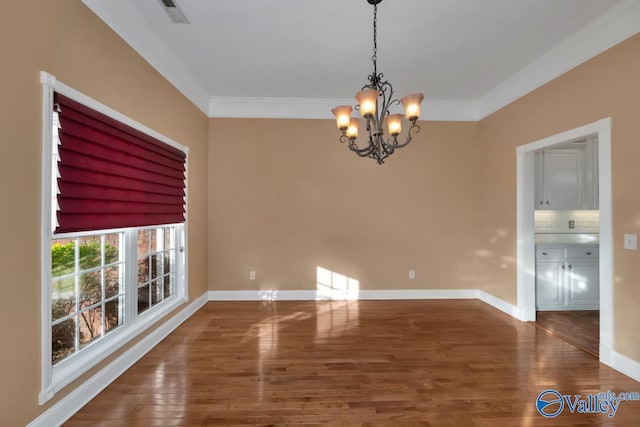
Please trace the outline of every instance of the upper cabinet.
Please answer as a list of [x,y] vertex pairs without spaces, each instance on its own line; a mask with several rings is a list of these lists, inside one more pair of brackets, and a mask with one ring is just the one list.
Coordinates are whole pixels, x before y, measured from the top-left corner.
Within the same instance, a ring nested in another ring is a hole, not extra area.
[[565,210],[598,209],[598,198],[597,143],[595,139],[588,139],[565,144],[561,146],[543,150],[536,153],[536,210]]

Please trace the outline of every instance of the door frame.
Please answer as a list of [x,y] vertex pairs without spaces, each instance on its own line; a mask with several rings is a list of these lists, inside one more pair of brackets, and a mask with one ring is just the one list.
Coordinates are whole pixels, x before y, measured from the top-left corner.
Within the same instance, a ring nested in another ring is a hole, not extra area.
[[597,135],[598,141],[598,164],[600,239],[600,269],[599,273],[600,307],[600,323],[599,356],[601,362],[611,365],[614,338],[613,323],[614,314],[613,305],[613,244],[612,221],[611,160],[611,118],[609,117],[595,122],[520,146],[516,147],[517,168],[517,303],[521,321],[536,321],[535,296],[535,228],[534,224],[535,196],[535,151],[580,138]]

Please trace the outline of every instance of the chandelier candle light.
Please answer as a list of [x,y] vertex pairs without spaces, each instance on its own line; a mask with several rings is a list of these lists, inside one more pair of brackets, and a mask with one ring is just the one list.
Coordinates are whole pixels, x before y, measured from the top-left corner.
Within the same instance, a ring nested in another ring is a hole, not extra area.
[[[393,98],[393,89],[391,84],[383,78],[383,74],[377,72],[377,5],[383,0],[367,0],[368,3],[374,6],[373,33],[374,46],[372,59],[373,65],[373,73],[368,76],[369,83],[364,86],[355,96],[358,103],[355,107],[366,121],[366,129],[368,133],[368,145],[360,149],[355,142],[358,136],[359,120],[351,117],[352,107],[347,105],[339,106],[331,110],[336,118],[337,126],[342,133],[339,140],[343,143],[348,142],[348,148],[361,157],[368,157],[376,160],[378,164],[383,164],[385,159],[397,149],[408,145],[414,134],[419,132],[420,128],[416,123],[420,115],[421,103],[424,98],[423,93],[410,94],[399,100]],[[397,138],[401,134],[403,117],[407,118],[411,124],[404,142],[400,143]],[[406,114],[390,114],[389,109],[392,105],[401,103],[404,107]],[[386,121],[389,136],[385,138],[382,121]]]

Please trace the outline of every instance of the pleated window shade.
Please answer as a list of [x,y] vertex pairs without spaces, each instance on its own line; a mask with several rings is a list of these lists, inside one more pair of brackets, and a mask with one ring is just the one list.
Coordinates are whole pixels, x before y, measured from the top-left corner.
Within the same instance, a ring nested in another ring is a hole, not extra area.
[[180,223],[185,221],[185,168],[186,156],[184,152],[155,138],[57,93],[54,93],[54,107],[58,114],[60,125],[58,132],[60,144],[58,148],[58,189],[55,233],[64,233]]

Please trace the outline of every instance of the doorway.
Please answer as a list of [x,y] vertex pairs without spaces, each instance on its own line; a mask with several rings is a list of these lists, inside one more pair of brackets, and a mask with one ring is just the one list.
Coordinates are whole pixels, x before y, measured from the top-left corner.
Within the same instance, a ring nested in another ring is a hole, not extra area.
[[535,152],[547,148],[569,141],[594,136],[598,138],[598,191],[600,216],[600,257],[599,280],[600,309],[599,324],[600,339],[599,348],[599,358],[601,362],[610,365],[613,352],[613,245],[611,207],[611,118],[606,118],[593,123],[517,147],[517,255],[518,259],[517,296],[520,318],[525,321],[536,321],[535,224],[534,218],[535,204]]

